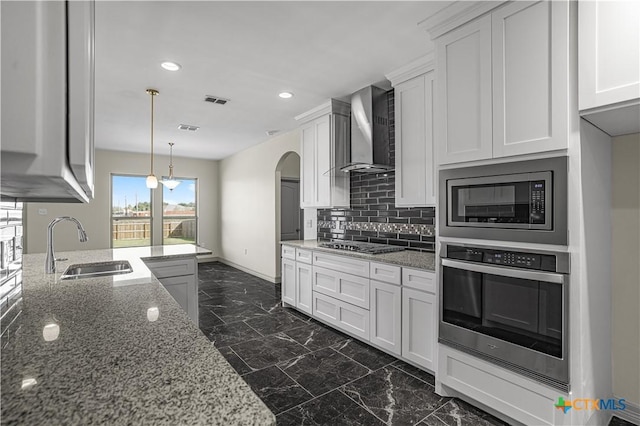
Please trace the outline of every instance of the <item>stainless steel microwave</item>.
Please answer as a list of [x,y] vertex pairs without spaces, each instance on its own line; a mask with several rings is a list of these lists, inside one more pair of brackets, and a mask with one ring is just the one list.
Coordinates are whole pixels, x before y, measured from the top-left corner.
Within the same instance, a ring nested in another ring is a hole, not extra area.
[[439,224],[441,236],[507,241],[567,245],[567,157],[552,158],[455,169],[440,170],[439,179]]

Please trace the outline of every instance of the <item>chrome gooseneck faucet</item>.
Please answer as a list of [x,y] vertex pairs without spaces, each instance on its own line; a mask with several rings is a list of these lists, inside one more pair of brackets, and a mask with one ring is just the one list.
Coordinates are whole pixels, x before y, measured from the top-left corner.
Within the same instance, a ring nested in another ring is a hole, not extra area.
[[79,241],[85,243],[88,239],[86,232],[80,222],[75,218],[67,216],[62,216],[54,219],[49,223],[47,231],[47,250],[45,268],[45,273],[54,273],[56,269],[56,261],[54,253],[53,240],[53,229],[56,224],[63,221],[72,221],[77,225]]

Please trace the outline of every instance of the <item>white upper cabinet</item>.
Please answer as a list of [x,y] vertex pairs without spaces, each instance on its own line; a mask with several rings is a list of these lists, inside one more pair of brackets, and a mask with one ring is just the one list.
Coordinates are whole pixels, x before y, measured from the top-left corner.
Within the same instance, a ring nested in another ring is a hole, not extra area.
[[435,131],[439,164],[453,163],[492,158],[491,89],[491,16],[485,16],[447,34],[436,40],[437,70],[436,80],[437,100],[435,111]]
[[93,107],[94,99],[93,84],[94,2],[1,2],[2,119],[1,128],[2,152],[2,195],[13,197],[26,201],[87,202],[93,197]]
[[300,199],[302,208],[313,207],[321,208],[340,207],[346,207],[350,206],[349,187],[350,182],[348,173],[341,172],[340,167],[346,165],[349,155],[350,125],[350,105],[333,99],[326,103],[315,109],[296,117],[302,124],[300,129],[301,135],[301,194]]
[[437,71],[436,82],[435,132],[439,165],[566,149],[568,137],[569,27],[570,2],[558,1],[524,1],[507,3],[490,11],[485,10],[497,4],[489,2],[476,4],[476,12],[486,13],[467,24],[473,4],[453,5],[458,8],[467,7],[466,13],[459,14],[459,22],[454,22],[451,12],[442,14],[449,20],[445,24],[439,23],[437,15],[425,24],[435,38]]
[[625,1],[611,1],[592,0],[579,2],[579,107],[585,118],[611,135],[635,133],[640,130],[640,4],[637,0]]
[[433,89],[434,81],[433,58],[428,56],[402,69],[387,75],[394,87],[395,129],[395,163],[396,177],[395,181],[396,207],[415,207],[435,205],[435,173],[433,135],[433,104],[434,98]]
[[569,32],[568,28],[569,16],[568,1],[541,1],[537,2],[513,2],[491,13],[492,25],[493,118],[493,158],[555,150],[567,147],[568,133],[568,102]]

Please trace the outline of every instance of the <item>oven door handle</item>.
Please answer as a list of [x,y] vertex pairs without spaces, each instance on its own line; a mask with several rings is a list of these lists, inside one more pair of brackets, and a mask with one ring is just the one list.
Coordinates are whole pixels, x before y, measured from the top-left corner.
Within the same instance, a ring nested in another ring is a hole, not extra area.
[[490,274],[494,275],[552,283],[561,284],[565,284],[567,276],[562,274],[521,269],[495,266],[467,262],[448,259],[441,259],[441,265],[474,272]]

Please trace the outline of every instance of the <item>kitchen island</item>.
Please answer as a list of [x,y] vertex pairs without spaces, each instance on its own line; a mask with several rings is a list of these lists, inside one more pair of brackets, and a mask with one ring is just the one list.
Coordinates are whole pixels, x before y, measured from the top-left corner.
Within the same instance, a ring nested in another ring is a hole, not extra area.
[[[69,259],[59,263],[56,274],[44,274],[45,254],[24,254],[22,301],[13,306],[20,311],[1,343],[2,424],[243,424],[275,425],[275,417],[189,318],[145,265],[144,260],[177,259],[211,252],[192,245],[180,245],[57,253],[57,257]],[[129,260],[134,271],[128,274],[60,281],[61,273],[69,264],[121,260]]]

